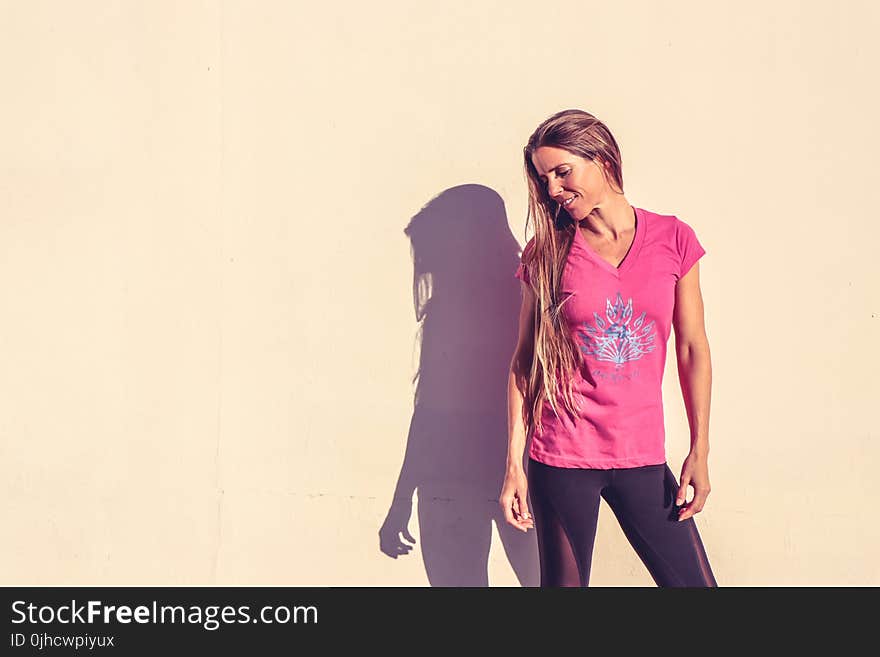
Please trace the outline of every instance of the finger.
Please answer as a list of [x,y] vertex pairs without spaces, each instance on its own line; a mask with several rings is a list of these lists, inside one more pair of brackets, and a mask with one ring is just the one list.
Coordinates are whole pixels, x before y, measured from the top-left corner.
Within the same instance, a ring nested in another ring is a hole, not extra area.
[[518,529],[525,531],[520,518],[519,503],[518,499],[513,493],[504,497],[503,508],[505,519],[509,524]]
[[514,517],[513,508],[513,500],[511,496],[504,495],[500,501],[504,516],[506,522],[512,525],[516,526],[516,521]]
[[690,477],[686,475],[682,477],[682,478],[680,487],[677,494],[676,501],[676,505],[681,506],[685,505],[687,494],[687,488],[690,483]]
[[705,503],[705,494],[698,497],[697,496],[680,511],[679,516],[679,521],[686,520],[702,510]]
[[522,491],[519,496],[520,507],[522,511],[522,515],[523,519],[528,520],[532,519],[528,507],[526,492]]
[[678,521],[682,521],[686,520],[694,515],[694,501],[686,503],[679,511]]
[[524,513],[523,520],[524,528],[526,529],[530,528],[534,528],[534,519],[528,508],[526,504],[524,504],[525,511]]
[[518,490],[516,500],[518,512],[518,528],[526,532],[528,528],[533,526],[533,522],[529,511],[527,505],[525,493]]

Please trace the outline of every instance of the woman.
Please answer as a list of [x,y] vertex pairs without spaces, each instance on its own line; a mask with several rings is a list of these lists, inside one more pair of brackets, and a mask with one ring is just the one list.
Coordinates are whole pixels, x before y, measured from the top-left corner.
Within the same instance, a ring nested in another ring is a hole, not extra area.
[[[535,235],[525,248],[515,275],[523,281],[518,343],[512,359],[508,387],[509,438],[506,475],[499,501],[508,522],[522,531],[537,530],[542,586],[588,586],[601,496],[606,500],[629,540],[658,586],[717,586],[692,516],[702,510],[710,489],[708,470],[708,425],[711,383],[710,351],[704,328],[698,260],[705,252],[691,227],[677,218],[634,207],[624,197],[620,152],[613,136],[602,122],[582,110],[565,110],[550,117],[535,130],[523,151],[529,191],[529,216],[535,223]],[[674,326],[678,371],[691,432],[691,446],[677,482],[666,462],[661,384],[670,328]],[[531,438],[526,475],[523,459],[527,436]],[[693,500],[686,502],[687,486],[694,488]],[[530,495],[534,521],[529,511],[526,494]]]

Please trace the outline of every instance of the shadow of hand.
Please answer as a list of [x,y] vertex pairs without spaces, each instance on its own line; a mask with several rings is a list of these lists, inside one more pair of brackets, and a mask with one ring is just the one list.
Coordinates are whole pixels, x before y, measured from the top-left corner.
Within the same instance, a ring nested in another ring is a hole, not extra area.
[[401,536],[415,545],[416,539],[409,533],[408,524],[411,515],[412,505],[412,500],[394,500],[383,524],[379,531],[380,549],[383,553],[395,559],[399,556],[407,554],[411,551],[412,545],[401,541]]

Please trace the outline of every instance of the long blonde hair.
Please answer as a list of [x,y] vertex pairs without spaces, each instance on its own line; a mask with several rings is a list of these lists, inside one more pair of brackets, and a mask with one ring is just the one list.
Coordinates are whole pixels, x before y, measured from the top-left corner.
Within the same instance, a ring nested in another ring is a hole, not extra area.
[[[577,225],[561,205],[551,198],[532,162],[532,154],[542,146],[560,148],[589,160],[605,160],[609,165],[608,172],[619,190],[623,194],[622,163],[618,145],[605,124],[589,113],[577,108],[558,112],[541,123],[531,135],[524,149],[525,174],[528,187],[528,210],[525,227],[528,234],[530,220],[534,223],[535,234],[532,242],[523,254],[522,260],[536,298],[534,352],[527,381],[522,381],[519,387],[524,388],[523,419],[527,431],[544,429],[540,419],[545,398],[557,416],[560,397],[564,407],[572,414],[576,413],[581,401],[575,400],[572,386],[573,374],[584,364],[582,352],[567,328],[561,312],[566,299],[560,299],[561,280]],[[606,169],[600,166],[605,175]]]

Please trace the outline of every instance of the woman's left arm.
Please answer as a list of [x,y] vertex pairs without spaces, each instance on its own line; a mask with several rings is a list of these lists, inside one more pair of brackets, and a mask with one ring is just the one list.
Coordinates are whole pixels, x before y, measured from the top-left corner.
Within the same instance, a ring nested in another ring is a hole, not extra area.
[[[679,510],[679,521],[683,521],[702,510],[710,490],[708,467],[709,442],[708,437],[712,371],[709,345],[705,330],[703,302],[699,282],[699,261],[676,283],[673,322],[679,379],[682,391],[690,429],[690,451],[682,466],[679,491],[676,500]],[[694,498],[685,505],[688,485],[694,487]]]

